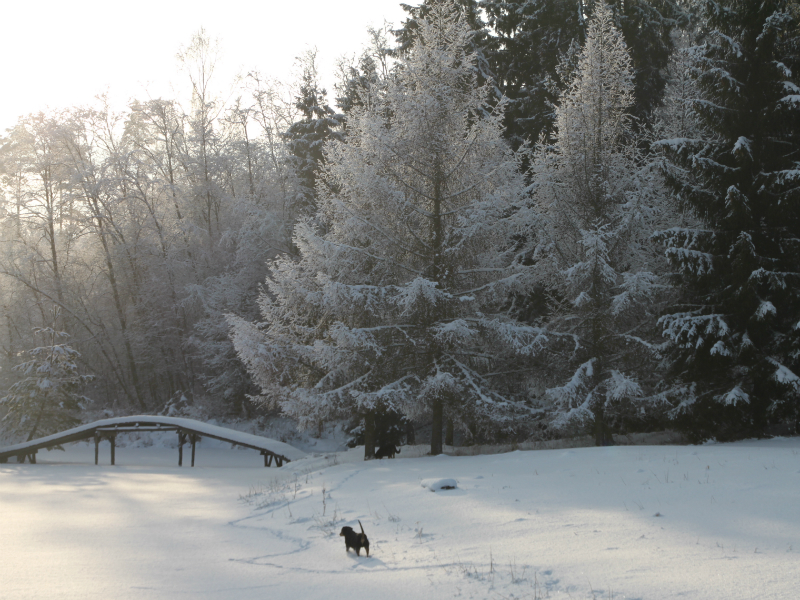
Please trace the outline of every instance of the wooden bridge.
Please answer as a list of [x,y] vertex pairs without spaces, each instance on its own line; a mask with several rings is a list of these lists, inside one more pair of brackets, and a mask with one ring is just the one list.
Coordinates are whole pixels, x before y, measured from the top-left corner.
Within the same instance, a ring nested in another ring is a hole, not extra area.
[[24,462],[25,458],[35,464],[37,451],[72,442],[93,439],[95,446],[95,464],[98,464],[100,441],[106,439],[110,442],[110,464],[115,465],[116,436],[121,433],[144,432],[162,432],[175,431],[178,436],[178,465],[183,466],[183,446],[191,443],[191,466],[194,466],[196,445],[202,436],[257,450],[264,456],[264,467],[272,466],[273,460],[276,467],[281,467],[284,463],[304,457],[305,453],[285,443],[267,438],[205,423],[191,419],[145,415],[100,420],[62,432],[0,449],[0,463],[7,463],[9,458],[15,457],[17,462]]

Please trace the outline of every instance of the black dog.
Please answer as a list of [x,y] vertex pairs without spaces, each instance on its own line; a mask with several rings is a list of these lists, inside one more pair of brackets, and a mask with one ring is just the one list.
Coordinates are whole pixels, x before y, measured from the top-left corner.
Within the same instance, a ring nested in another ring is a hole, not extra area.
[[375,453],[375,459],[390,458],[395,458],[395,453],[399,453],[402,451],[393,444],[382,444]]
[[347,526],[343,527],[339,536],[345,537],[346,553],[351,547],[355,550],[358,556],[360,556],[360,549],[363,548],[366,550],[366,555],[369,556],[369,542],[367,537],[363,530],[363,526],[359,520],[359,524],[361,528],[361,532],[360,534],[354,531],[351,527]]

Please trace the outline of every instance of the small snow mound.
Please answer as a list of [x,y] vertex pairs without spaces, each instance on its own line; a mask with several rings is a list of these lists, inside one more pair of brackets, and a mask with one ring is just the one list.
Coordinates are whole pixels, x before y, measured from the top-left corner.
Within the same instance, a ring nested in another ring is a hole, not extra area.
[[457,483],[455,479],[445,478],[443,479],[427,479],[421,481],[421,486],[428,489],[433,492],[444,490],[457,489]]

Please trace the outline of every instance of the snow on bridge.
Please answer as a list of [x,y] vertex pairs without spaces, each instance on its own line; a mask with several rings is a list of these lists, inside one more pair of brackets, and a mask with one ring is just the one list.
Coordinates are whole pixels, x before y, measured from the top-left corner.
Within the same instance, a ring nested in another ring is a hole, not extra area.
[[183,464],[183,444],[191,443],[191,465],[194,466],[196,442],[203,437],[207,437],[260,451],[264,458],[264,466],[270,466],[274,459],[276,467],[281,467],[283,463],[302,458],[305,453],[283,442],[190,419],[148,415],[135,416],[106,419],[82,425],[66,431],[6,447],[0,449],[0,463],[6,463],[10,457],[16,457],[17,462],[23,462],[27,456],[33,464],[38,450],[64,444],[93,438],[95,442],[95,464],[98,464],[99,446],[100,439],[108,439],[111,444],[111,464],[115,465],[115,437],[120,433],[164,431],[176,431],[179,439],[179,467]]

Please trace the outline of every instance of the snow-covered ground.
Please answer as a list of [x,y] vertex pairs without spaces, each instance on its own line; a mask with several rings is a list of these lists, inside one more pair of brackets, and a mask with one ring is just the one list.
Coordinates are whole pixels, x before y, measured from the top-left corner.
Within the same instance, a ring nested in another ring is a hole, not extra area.
[[[101,466],[95,466],[92,445],[70,445],[65,452],[39,452],[37,464],[0,464],[0,506],[2,513],[0,556],[0,597],[10,600],[238,599],[465,598],[515,599],[584,598],[794,599],[800,597],[800,438],[695,446],[639,446],[545,450],[476,456],[421,456],[427,447],[405,447],[395,460],[362,462],[363,449],[304,458],[279,468],[265,469],[258,453],[203,441],[198,448],[197,468],[177,467],[177,450],[158,446],[117,448],[117,467],[108,466],[107,448],[101,448]],[[338,532],[344,524],[357,528],[359,519],[370,539],[370,558],[348,553]],[[456,489],[439,489],[442,479],[456,480]]]

